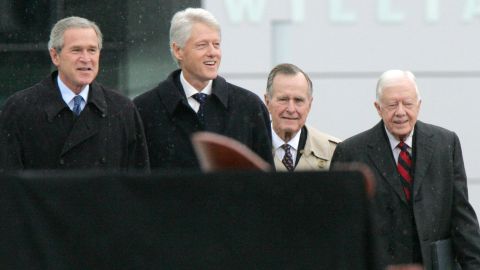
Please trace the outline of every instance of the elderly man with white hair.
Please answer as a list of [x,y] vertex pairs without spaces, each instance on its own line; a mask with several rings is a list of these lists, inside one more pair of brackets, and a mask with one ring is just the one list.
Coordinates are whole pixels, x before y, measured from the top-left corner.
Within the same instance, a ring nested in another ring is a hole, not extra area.
[[[455,269],[453,264],[458,263],[462,269],[480,269],[480,238],[479,227],[476,215],[468,200],[467,180],[459,138],[454,132],[417,120],[421,104],[421,98],[415,77],[410,71],[390,70],[383,73],[378,81],[374,105],[382,121],[373,127],[338,144],[332,159],[332,168],[336,168],[339,163],[350,162],[362,162],[370,167],[376,179],[376,191],[374,205],[376,235],[380,240],[380,262],[381,266],[412,264],[422,265],[425,269],[430,270],[439,265],[448,269]],[[450,258],[451,265],[446,265]]]

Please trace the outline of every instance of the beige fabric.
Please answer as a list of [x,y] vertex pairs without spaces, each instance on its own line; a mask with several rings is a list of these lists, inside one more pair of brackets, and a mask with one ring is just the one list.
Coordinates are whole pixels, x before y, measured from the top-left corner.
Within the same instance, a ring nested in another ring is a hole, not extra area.
[[[330,166],[331,159],[337,144],[341,141],[341,140],[332,136],[319,131],[312,127],[306,126],[307,132],[308,132],[304,149],[299,161],[294,171],[323,170],[328,170]],[[274,155],[274,159],[276,171],[287,171],[287,170],[279,158]]]

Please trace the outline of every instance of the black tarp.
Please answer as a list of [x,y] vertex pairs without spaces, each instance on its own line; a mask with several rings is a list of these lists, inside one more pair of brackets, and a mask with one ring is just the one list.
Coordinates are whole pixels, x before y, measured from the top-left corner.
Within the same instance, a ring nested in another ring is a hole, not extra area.
[[0,269],[7,269],[358,269],[371,269],[373,260],[367,199],[363,175],[357,172],[264,173],[250,172],[203,174],[198,173],[164,174],[150,176],[88,175],[70,172],[66,175],[38,175],[27,173],[20,176],[0,176]]

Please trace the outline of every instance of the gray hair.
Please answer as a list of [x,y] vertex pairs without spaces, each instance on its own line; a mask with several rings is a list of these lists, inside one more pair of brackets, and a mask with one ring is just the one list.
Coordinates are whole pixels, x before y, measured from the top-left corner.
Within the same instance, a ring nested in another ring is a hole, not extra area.
[[216,19],[211,13],[204,9],[200,8],[186,8],[188,9],[176,12],[171,21],[170,32],[170,50],[172,57],[177,64],[179,63],[174,54],[172,44],[174,43],[181,48],[183,48],[190,37],[192,28],[195,23],[202,23],[216,30],[221,36],[221,29],[220,25]]
[[383,73],[379,78],[377,83],[376,92],[376,98],[377,102],[380,102],[380,99],[383,93],[383,89],[389,84],[396,80],[406,78],[408,79],[414,84],[417,96],[418,101],[422,100],[421,99],[420,93],[417,86],[416,79],[414,75],[411,71],[397,70],[388,70]]
[[269,98],[273,97],[273,91],[272,87],[274,79],[278,74],[293,75],[295,75],[299,73],[303,74],[308,83],[309,88],[308,91],[309,95],[312,96],[313,90],[313,84],[311,80],[307,74],[302,70],[298,67],[292,64],[288,63],[284,63],[276,66],[271,70],[268,76],[267,85],[266,91]]
[[52,29],[50,35],[50,39],[48,43],[48,49],[54,49],[58,52],[60,52],[64,45],[64,32],[71,28],[91,28],[95,31],[98,38],[98,44],[100,51],[102,48],[103,40],[103,36],[99,28],[95,22],[80,17],[72,16],[73,17],[68,17],[61,20],[56,23]]

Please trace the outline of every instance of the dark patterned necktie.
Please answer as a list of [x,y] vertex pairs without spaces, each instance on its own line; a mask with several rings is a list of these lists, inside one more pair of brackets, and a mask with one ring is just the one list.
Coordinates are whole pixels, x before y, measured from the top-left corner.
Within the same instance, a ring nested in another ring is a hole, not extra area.
[[408,151],[408,147],[402,140],[398,145],[397,147],[401,150],[398,158],[397,169],[401,177],[403,190],[404,190],[407,201],[410,201],[412,190],[413,182],[412,173],[411,175],[412,169],[412,159],[409,152]]
[[77,116],[79,116],[81,112],[81,102],[83,99],[83,97],[79,95],[78,95],[73,98],[74,103],[73,110],[72,108],[73,113]]
[[291,147],[289,144],[283,144],[282,147],[284,149],[285,153],[284,158],[283,156],[282,162],[290,173],[291,172],[294,170],[292,155],[290,151]]
[[204,112],[205,103],[208,96],[207,94],[201,93],[197,93],[192,96],[200,105],[197,114],[197,115],[202,126],[204,126],[205,125]]

